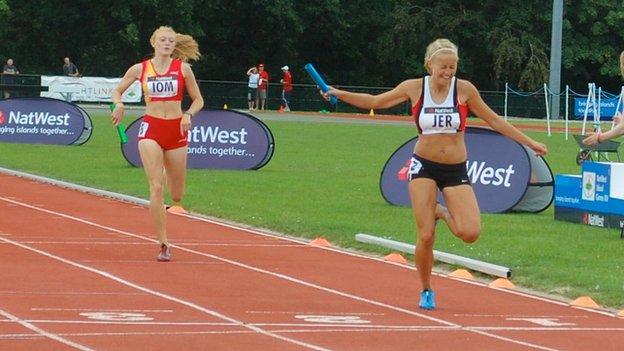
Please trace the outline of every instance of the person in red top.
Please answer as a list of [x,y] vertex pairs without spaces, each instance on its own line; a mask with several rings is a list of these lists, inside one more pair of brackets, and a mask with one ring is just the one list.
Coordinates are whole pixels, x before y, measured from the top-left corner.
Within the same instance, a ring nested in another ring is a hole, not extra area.
[[289,67],[286,65],[281,68],[283,72],[283,77],[280,81],[283,87],[282,92],[282,100],[284,108],[286,112],[290,111],[290,96],[293,89],[292,82],[292,77],[289,71]]
[[260,76],[258,87],[258,93],[259,103],[260,104],[256,103],[256,108],[260,107],[261,110],[265,110],[267,98],[267,94],[269,79],[269,75],[267,71],[265,71],[264,64],[260,63],[258,66],[258,72]]
[[[142,83],[146,107],[138,135],[138,147],[144,169],[149,183],[150,195],[149,210],[156,229],[159,245],[158,261],[169,261],[171,257],[171,247],[167,240],[164,198],[165,184],[168,184],[174,205],[170,209],[175,209],[179,212],[184,212],[181,203],[184,191],[186,175],[188,132],[191,127],[191,117],[202,109],[204,102],[193,72],[187,61],[199,59],[200,55],[197,43],[191,36],[176,33],[171,27],[161,26],[153,32],[150,42],[154,50],[153,58],[131,66],[112,93],[112,100],[115,105],[112,115],[112,122],[116,126],[121,122],[124,112],[124,106],[122,102],[122,95],[134,81],[138,80]],[[183,112],[181,104],[185,88],[192,102],[190,107]]]
[[[438,39],[427,46],[424,61],[424,65],[429,75],[422,78],[405,80],[393,89],[378,95],[350,92],[333,88],[323,95],[327,100],[330,95],[350,104],[366,110],[389,108],[407,101],[411,101],[415,122],[420,133],[410,165],[408,187],[417,230],[417,243],[415,251],[415,259],[422,288],[419,307],[427,310],[436,309],[435,296],[430,283],[434,257],[433,252],[436,220],[441,219],[445,221],[452,233],[466,243],[476,242],[481,233],[480,210],[466,170],[467,151],[464,139],[465,121],[469,111],[484,120],[491,128],[531,149],[538,155],[547,154],[547,146],[527,136],[496,114],[483,100],[478,90],[470,81],[455,78],[459,62],[457,46],[447,39]],[[438,189],[442,192],[447,208],[437,203]]]

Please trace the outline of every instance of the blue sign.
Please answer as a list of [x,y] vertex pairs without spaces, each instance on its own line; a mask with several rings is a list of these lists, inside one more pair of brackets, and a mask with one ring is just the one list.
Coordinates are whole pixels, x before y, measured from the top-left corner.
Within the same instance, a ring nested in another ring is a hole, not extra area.
[[[531,163],[526,150],[522,145],[498,133],[488,129],[468,127],[465,133],[465,140],[468,153],[467,169],[481,212],[496,213],[508,211],[521,201],[526,192],[529,185],[531,174]],[[382,195],[390,204],[402,206],[410,206],[407,177],[409,163],[418,137],[409,140],[396,150],[387,162],[381,174],[380,185]],[[437,200],[444,204],[443,198],[440,193]]]
[[618,163],[596,162],[583,162],[580,175],[557,175],[555,185],[555,219],[587,224],[592,226],[621,228],[624,217],[624,164]]
[[[603,98],[600,102],[600,120],[611,120],[614,115],[615,115],[618,102],[618,98]],[[585,112],[587,104],[587,98],[574,98],[574,116],[581,119],[585,116]],[[588,113],[588,119],[593,120],[594,108],[594,104],[590,102]],[[624,106],[620,106],[620,110],[624,107]]]
[[92,131],[91,119],[87,113],[76,105],[61,100],[45,98],[13,98],[0,100],[0,142],[49,144],[74,145],[81,145],[90,138]]
[[[195,169],[235,169],[244,170],[259,169],[268,163],[274,153],[274,142],[273,135],[265,124],[256,118],[250,115],[230,110],[202,110],[192,117],[192,126],[188,136],[189,141],[188,150],[188,167]],[[135,167],[142,167],[141,161],[138,149],[138,133],[142,118],[138,118],[125,130],[129,141],[122,145],[122,151],[125,158]]]

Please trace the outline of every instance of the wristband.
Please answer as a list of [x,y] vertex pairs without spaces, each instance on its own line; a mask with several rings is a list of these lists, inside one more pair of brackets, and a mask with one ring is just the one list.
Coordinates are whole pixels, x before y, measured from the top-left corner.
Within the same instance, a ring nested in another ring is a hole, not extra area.
[[600,137],[602,134],[600,131],[597,135],[597,141],[599,144],[600,142],[601,144]]
[[185,115],[185,114],[192,118],[193,116],[193,114],[189,111],[188,110],[184,112],[183,115]]

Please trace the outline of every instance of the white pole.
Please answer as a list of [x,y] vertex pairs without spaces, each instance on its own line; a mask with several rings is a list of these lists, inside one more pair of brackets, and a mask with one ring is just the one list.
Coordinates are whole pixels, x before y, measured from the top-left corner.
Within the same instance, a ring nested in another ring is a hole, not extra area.
[[546,84],[545,82],[543,86],[544,88],[544,92],[545,102],[546,112],[547,126],[548,136],[551,136],[550,121],[550,113],[548,99],[548,89]]
[[597,99],[598,98],[597,106],[595,109],[596,113],[595,111],[594,117],[595,115],[594,122],[594,130],[598,132],[601,132],[601,127],[600,123],[601,115],[601,99],[602,91],[600,86],[598,89]]
[[507,120],[508,104],[508,82],[505,83],[505,87],[504,112],[504,119]]
[[584,112],[584,116],[582,126],[582,130],[581,134],[585,136],[585,131],[587,118],[592,97],[592,91],[593,83],[588,83],[588,93],[586,103],[586,107]]
[[565,140],[568,140],[569,126],[569,85],[566,85],[566,99],[565,118]]
[[613,115],[611,128],[613,128],[615,125],[615,117],[618,115],[620,107],[622,100],[624,97],[624,86],[622,86],[621,89],[620,95],[618,96],[618,100],[615,111],[614,115]]

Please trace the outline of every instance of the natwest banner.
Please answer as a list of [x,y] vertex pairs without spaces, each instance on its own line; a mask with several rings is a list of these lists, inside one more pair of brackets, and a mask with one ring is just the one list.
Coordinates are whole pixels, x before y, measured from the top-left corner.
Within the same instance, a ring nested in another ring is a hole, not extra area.
[[[468,174],[475,192],[479,206],[482,212],[493,213],[508,211],[518,204],[523,198],[529,186],[531,178],[531,162],[526,150],[522,145],[498,133],[488,129],[468,127],[465,133],[465,140],[468,153],[468,159],[466,163]],[[387,162],[381,174],[380,184],[382,195],[392,205],[411,206],[408,189],[407,174],[409,163],[418,137],[414,137],[397,149]],[[438,201],[444,204],[443,197],[439,193]]]
[[76,105],[55,99],[37,98],[12,98],[10,99],[0,100],[0,142],[26,143],[59,144],[67,145],[74,144],[82,144],[88,140],[92,131],[91,120],[87,113]]
[[[188,167],[196,169],[238,169],[243,170],[258,169],[267,164],[273,154],[274,148],[274,142],[272,134],[266,125],[253,116],[230,110],[202,110],[192,118],[192,128],[189,132],[188,161]],[[130,125],[126,131],[129,141],[122,146],[123,153],[128,162],[137,167],[142,167],[138,147],[138,134],[143,118],[139,118]]]

